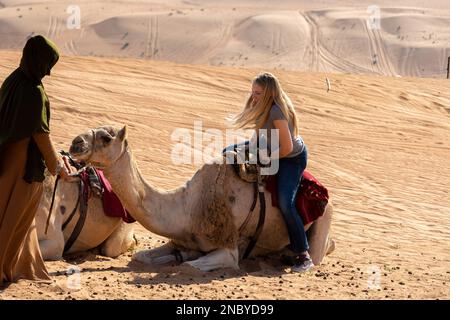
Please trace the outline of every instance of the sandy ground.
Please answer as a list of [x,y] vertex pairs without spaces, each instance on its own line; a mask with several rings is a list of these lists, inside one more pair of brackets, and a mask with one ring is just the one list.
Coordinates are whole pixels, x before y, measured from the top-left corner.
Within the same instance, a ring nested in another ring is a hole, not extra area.
[[[129,57],[203,65],[261,67],[288,70],[390,75],[437,77],[445,76],[450,49],[450,3],[445,0],[422,1],[416,0],[386,1],[325,0],[317,1],[295,0],[263,1],[247,0],[137,1],[95,1],[89,0],[35,1],[1,0],[0,8],[0,50],[21,50],[27,38],[32,35],[43,34],[53,39],[66,55]],[[379,12],[373,9],[374,4],[378,6]]]
[[[132,251],[115,259],[106,258],[91,252],[74,256],[65,261],[46,263],[52,274],[53,284],[48,285],[22,281],[0,291],[0,299],[317,299],[450,299],[450,201],[448,197],[450,145],[450,97],[447,80],[351,75],[331,75],[332,90],[326,93],[325,74],[276,70],[276,74],[295,103],[300,120],[301,132],[309,148],[309,170],[329,189],[335,208],[331,234],[337,244],[336,251],[324,259],[324,263],[303,275],[293,274],[276,260],[262,258],[243,262],[239,271],[225,270],[203,273],[173,265],[156,269],[131,261]],[[129,59],[114,59],[62,56],[51,77],[44,80],[52,105],[52,135],[57,147],[67,149],[72,139],[89,128],[105,124],[127,125],[130,144],[143,175],[153,186],[164,189],[174,188],[191,177],[200,165],[173,166],[170,156],[175,142],[171,140],[171,133],[177,128],[185,128],[193,133],[195,121],[203,120],[203,130],[214,128],[226,130],[225,117],[241,108],[249,92],[251,79],[260,69],[202,66]],[[1,52],[0,57],[0,78],[4,79],[18,64],[20,52]],[[139,245],[137,250],[161,245],[166,240],[139,227],[137,234]],[[74,278],[66,273],[73,265],[80,268],[81,287],[73,288]]]

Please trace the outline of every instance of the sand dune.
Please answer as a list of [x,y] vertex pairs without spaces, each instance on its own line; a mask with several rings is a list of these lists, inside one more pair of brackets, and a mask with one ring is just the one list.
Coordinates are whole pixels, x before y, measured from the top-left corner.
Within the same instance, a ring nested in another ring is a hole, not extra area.
[[273,1],[132,1],[116,2],[112,6],[106,1],[77,1],[81,14],[80,29],[69,29],[73,11],[69,10],[70,1],[4,1],[0,14],[0,50],[20,50],[29,36],[35,34],[44,34],[55,40],[65,54],[72,55],[139,58],[183,63],[241,67],[270,68],[289,70],[352,73],[373,73],[385,75],[444,77],[450,52],[450,5],[445,1],[431,1],[424,7],[423,1],[397,1],[395,7],[387,1],[377,1],[380,8],[380,29],[370,29],[368,22],[371,15],[367,10],[372,1],[297,1],[291,0]]
[[[70,261],[47,263],[55,281],[54,285],[40,285],[24,281],[10,286],[0,294],[0,299],[218,299],[240,298],[247,299],[342,299],[409,299],[450,299],[450,201],[448,197],[450,145],[450,96],[446,80],[332,74],[332,91],[326,93],[325,74],[275,70],[297,107],[303,136],[309,148],[309,169],[330,191],[335,207],[332,235],[337,243],[336,251],[325,259],[324,264],[303,275],[290,274],[278,261],[262,259],[243,262],[240,271],[223,270],[202,274],[172,265],[158,270],[131,261],[131,252],[116,259],[105,258],[92,253],[73,257]],[[240,109],[248,93],[250,80],[260,69],[189,65],[136,59],[109,59],[63,56],[45,83],[52,105],[52,132],[57,147],[66,149],[74,136],[88,128],[109,123],[128,125],[130,145],[143,174],[150,183],[159,188],[174,188],[191,177],[199,165],[173,166],[170,155],[176,141],[171,141],[171,133],[177,128],[185,128],[193,133],[194,121],[203,120],[203,130],[210,128],[226,129],[225,116]],[[17,65],[21,54],[4,52],[0,56],[0,79],[4,79]],[[165,240],[140,228],[138,232],[139,249],[160,246]],[[81,268],[82,287],[78,290],[68,289],[65,271],[74,264]],[[249,28],[263,19],[246,20],[241,28]]]

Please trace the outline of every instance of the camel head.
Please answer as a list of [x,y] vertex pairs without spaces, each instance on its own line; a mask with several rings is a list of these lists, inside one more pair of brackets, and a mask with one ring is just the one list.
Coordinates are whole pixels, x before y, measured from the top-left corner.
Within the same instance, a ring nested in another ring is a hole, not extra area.
[[79,161],[84,161],[100,168],[105,168],[110,166],[116,162],[127,150],[126,130],[126,126],[120,129],[112,126],[102,126],[88,131],[79,135],[73,139],[70,149],[70,154]]

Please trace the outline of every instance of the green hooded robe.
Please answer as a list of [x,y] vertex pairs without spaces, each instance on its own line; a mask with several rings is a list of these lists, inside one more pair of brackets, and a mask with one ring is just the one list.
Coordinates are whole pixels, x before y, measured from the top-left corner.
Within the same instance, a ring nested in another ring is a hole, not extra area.
[[0,174],[7,168],[2,168],[1,164],[3,156],[3,151],[6,144],[15,142],[25,138],[31,137],[28,147],[27,154],[26,172],[23,178],[27,183],[38,182],[42,182],[44,178],[45,163],[42,155],[37,145],[31,135],[38,132],[49,133],[50,109],[49,101],[41,81],[46,75],[50,75],[50,71],[59,59],[59,54],[56,45],[51,41],[43,36],[38,35],[33,37],[28,40],[23,50],[23,55],[19,67],[5,80],[0,89]]

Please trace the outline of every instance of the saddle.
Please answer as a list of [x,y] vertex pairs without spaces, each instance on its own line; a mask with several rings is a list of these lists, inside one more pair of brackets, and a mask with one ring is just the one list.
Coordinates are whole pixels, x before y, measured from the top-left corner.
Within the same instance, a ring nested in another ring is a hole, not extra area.
[[258,168],[265,167],[270,167],[270,160],[264,159],[264,162],[259,155],[259,148],[257,151],[257,155],[251,154],[247,146],[244,150],[240,149],[235,149],[229,153],[224,153],[223,155],[226,159],[227,163],[231,162],[236,173],[241,179],[247,182],[252,183],[257,183],[259,178],[264,184],[270,176],[264,175],[258,176]]
[[[248,256],[252,250],[255,244],[263,226],[265,218],[265,204],[264,189],[271,193],[272,206],[279,208],[278,201],[277,187],[279,182],[276,175],[265,176],[260,174],[260,170],[261,166],[271,166],[266,160],[263,165],[258,157],[256,163],[251,163],[247,159],[252,158],[247,147],[244,152],[245,158],[244,162],[242,154],[238,154],[243,150],[234,150],[234,152],[224,154],[228,162],[233,155],[233,160],[232,165],[237,175],[244,181],[254,184],[255,188],[254,199],[249,215],[243,225],[244,226],[248,221],[251,213],[255,207],[258,194],[257,190],[259,190],[259,195],[261,206],[261,210],[257,228],[247,248],[244,258]],[[329,199],[328,191],[312,174],[305,170],[302,175],[299,189],[297,193],[296,206],[304,224],[306,225],[316,220],[323,215]]]
[[[62,226],[63,231],[72,220],[78,208],[80,212],[79,218],[71,234],[66,242],[64,249],[64,253],[68,252],[75,242],[84,226],[87,214],[88,204],[88,199],[93,195],[102,199],[105,216],[119,217],[127,223],[132,223],[136,221],[131,216],[123,206],[118,198],[114,193],[110,184],[104,176],[102,171],[91,166],[88,166],[83,162],[78,163],[71,158],[69,153],[60,150],[60,154],[68,157],[70,164],[78,170],[76,176],[80,177],[78,197],[76,205]],[[46,232],[47,233],[48,226],[53,207],[56,190],[59,180],[59,176],[55,183],[49,214],[47,221]]]

